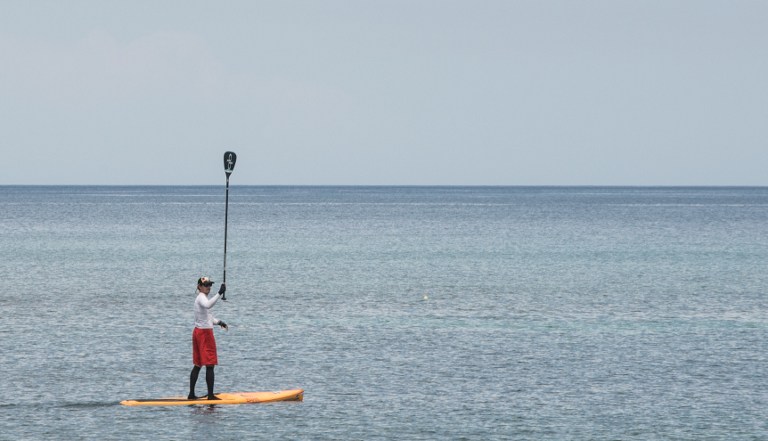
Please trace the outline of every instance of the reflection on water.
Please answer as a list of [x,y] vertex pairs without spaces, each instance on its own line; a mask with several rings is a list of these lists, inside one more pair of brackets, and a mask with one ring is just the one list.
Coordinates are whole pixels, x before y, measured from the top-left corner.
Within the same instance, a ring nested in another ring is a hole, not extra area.
[[197,415],[208,416],[216,414],[218,411],[217,405],[192,405],[191,408],[191,415]]

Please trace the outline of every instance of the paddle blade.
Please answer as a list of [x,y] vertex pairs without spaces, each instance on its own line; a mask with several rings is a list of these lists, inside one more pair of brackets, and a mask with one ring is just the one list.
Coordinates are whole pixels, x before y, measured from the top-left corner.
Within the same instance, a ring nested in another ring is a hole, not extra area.
[[224,167],[227,177],[233,172],[236,162],[237,156],[234,152],[228,151],[224,153]]

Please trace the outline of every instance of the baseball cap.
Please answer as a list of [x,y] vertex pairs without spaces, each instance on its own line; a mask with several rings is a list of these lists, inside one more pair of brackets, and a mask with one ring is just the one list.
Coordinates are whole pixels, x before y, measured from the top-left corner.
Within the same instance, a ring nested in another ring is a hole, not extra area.
[[208,277],[202,277],[198,279],[198,285],[200,285],[208,287],[213,285],[214,283],[215,282]]

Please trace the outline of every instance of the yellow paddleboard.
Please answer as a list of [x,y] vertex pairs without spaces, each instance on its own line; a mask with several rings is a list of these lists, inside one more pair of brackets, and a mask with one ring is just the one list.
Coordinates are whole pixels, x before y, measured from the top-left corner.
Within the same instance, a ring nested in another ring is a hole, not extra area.
[[185,397],[174,397],[150,399],[124,400],[120,404],[127,406],[171,406],[194,405],[230,405],[256,403],[263,403],[281,401],[303,401],[304,389],[287,390],[270,392],[248,392],[220,393],[215,395],[221,400],[209,400],[205,397],[193,400],[188,399]]

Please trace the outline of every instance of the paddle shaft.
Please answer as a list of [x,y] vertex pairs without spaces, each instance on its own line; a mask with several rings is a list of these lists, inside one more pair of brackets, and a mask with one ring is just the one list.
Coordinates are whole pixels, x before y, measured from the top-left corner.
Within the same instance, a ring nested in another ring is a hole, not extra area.
[[[228,207],[228,202],[229,180],[229,176],[228,174],[226,179],[225,204],[225,220],[224,243],[224,251],[223,274],[223,283],[226,283],[226,265],[227,245]],[[225,294],[222,294],[222,300],[226,300]]]

